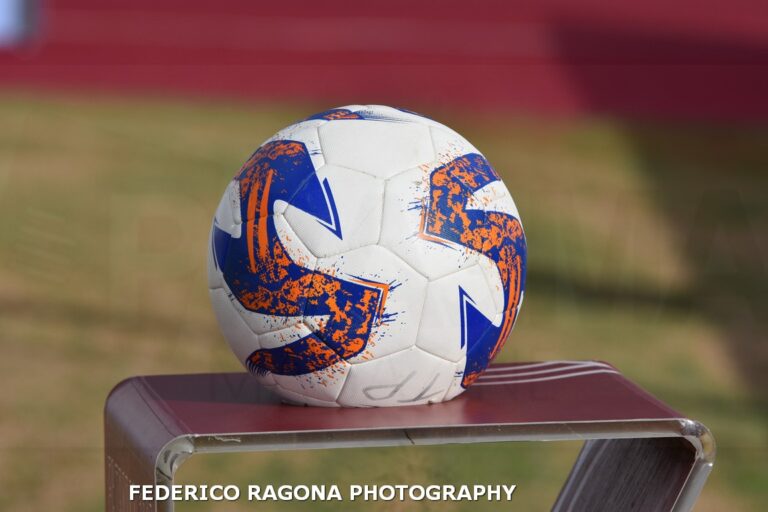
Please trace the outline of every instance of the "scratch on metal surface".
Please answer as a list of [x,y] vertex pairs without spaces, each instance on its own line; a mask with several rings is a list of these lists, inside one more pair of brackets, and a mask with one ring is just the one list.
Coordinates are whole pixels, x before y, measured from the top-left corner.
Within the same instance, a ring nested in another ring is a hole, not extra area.
[[212,438],[217,441],[227,443],[240,443],[242,442],[240,437],[231,437],[214,435]]

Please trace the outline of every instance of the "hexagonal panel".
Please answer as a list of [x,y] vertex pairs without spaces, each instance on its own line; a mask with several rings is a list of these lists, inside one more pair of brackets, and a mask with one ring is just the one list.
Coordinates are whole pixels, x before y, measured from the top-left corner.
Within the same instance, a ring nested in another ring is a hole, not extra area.
[[429,283],[417,340],[417,346],[434,355],[455,362],[465,357],[469,337],[473,335],[471,327],[466,321],[466,307],[472,307],[491,321],[496,321],[500,325],[503,302],[503,298],[500,306],[495,296],[498,292],[490,287],[480,266],[476,265],[449,275]]
[[373,120],[338,120],[329,122],[319,127],[321,146],[327,163],[362,171],[381,178],[387,178],[410,168],[430,163],[435,159],[429,128],[422,124],[403,122],[392,122]]
[[429,196],[429,177],[431,169],[412,169],[387,181],[385,195],[380,244],[391,250],[429,279],[436,279],[440,277],[474,265],[478,257],[477,253],[457,244],[436,240],[432,237],[425,237],[422,232],[423,216],[423,207]]
[[324,202],[327,213],[327,219],[319,219],[292,205],[288,205],[285,211],[285,217],[301,241],[316,256],[329,256],[374,243],[378,240],[383,206],[384,181],[360,172],[332,165],[326,165],[316,170],[317,177],[323,185],[325,196],[316,199]]
[[[425,295],[427,280],[398,257],[383,247],[374,245],[365,247],[337,256],[318,260],[318,271],[333,275],[339,279],[359,284],[378,290],[380,299],[377,311],[366,347],[361,353],[349,359],[351,363],[365,361],[398,351],[411,346],[415,343],[421,311]],[[307,320],[308,325],[313,326],[312,320]]]
[[343,388],[336,402],[343,406],[392,406],[415,405],[441,401],[453,383],[456,365],[427,353],[416,347],[412,348],[359,364],[352,365]]

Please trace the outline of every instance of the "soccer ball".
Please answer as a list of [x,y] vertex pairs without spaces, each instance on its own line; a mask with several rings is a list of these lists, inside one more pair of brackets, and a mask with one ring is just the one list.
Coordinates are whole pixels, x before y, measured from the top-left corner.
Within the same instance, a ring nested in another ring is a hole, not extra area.
[[516,205],[496,172],[477,149],[450,128],[412,112],[383,106],[353,105],[316,114],[277,133],[255,151],[227,187],[216,212],[210,236],[208,268],[210,295],[221,330],[237,357],[256,378],[290,403],[325,406],[394,406],[430,403],[453,399],[475,381],[502,347],[514,324],[523,299],[526,258],[525,238]]

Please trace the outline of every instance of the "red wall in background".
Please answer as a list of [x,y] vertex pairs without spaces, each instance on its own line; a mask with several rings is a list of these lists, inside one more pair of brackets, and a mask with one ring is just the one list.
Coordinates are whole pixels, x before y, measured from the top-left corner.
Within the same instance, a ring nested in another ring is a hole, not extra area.
[[165,93],[272,99],[311,99],[328,103],[385,102],[406,106],[462,104],[470,108],[497,109],[564,115],[593,113],[638,117],[762,121],[768,119],[768,2],[747,0],[683,2],[663,0],[628,2],[542,0],[519,2],[492,0],[383,1],[303,0],[261,2],[254,0],[50,0],[42,6],[38,38],[12,51],[0,52],[0,84],[8,86]]

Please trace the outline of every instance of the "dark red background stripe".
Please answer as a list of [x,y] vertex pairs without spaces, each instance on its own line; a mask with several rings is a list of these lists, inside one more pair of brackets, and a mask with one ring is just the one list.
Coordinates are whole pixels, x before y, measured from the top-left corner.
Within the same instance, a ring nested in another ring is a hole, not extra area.
[[39,36],[16,50],[0,52],[0,83],[9,86],[194,94],[251,98],[316,100],[328,103],[389,102],[407,106],[431,105],[562,114],[597,114],[724,120],[766,120],[768,110],[768,2],[739,1],[611,3],[596,0],[511,2],[482,0],[344,2],[339,0],[278,2],[191,0],[52,0],[42,4]]

